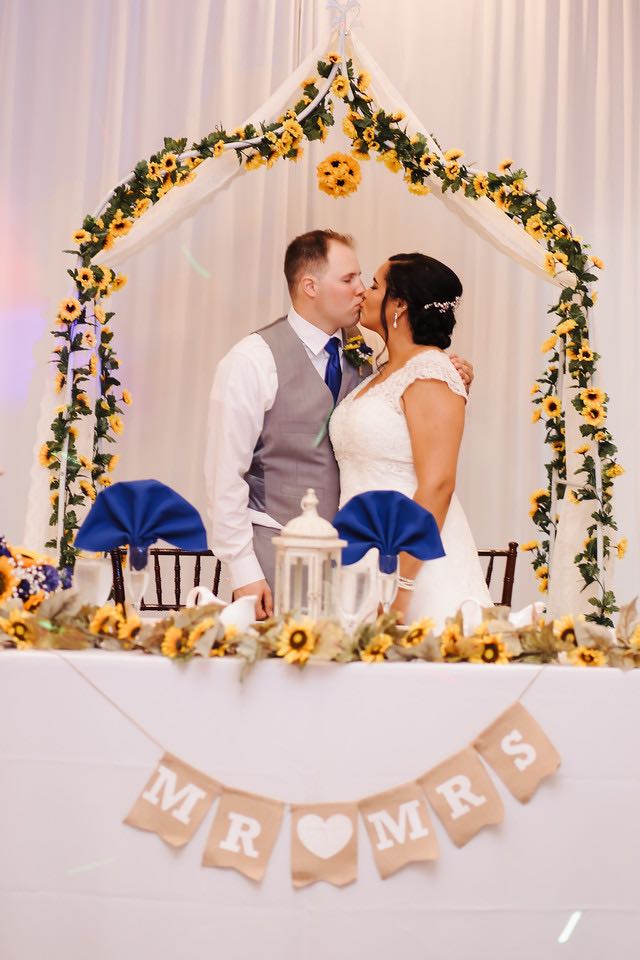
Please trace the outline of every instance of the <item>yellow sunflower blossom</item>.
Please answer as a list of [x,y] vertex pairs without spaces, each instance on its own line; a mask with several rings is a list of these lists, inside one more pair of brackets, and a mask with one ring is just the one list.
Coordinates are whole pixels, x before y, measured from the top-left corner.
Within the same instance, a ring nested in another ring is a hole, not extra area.
[[552,449],[557,452],[561,452],[565,450],[565,445],[564,441],[560,440],[553,440],[551,444]]
[[601,404],[590,404],[585,406],[581,412],[581,415],[586,422],[593,426],[600,426],[606,420],[606,413]]
[[127,649],[131,649],[135,640],[140,632],[142,625],[141,619],[134,612],[129,612],[127,616],[120,621],[117,630],[117,636],[119,640],[123,641],[123,646]]
[[576,328],[577,324],[575,320],[571,318],[568,318],[558,324],[555,329],[556,334],[560,335],[564,335],[570,332]]
[[118,274],[113,280],[111,285],[113,290],[116,291],[120,289],[126,285],[127,281],[126,275]]
[[96,492],[92,484],[88,480],[83,478],[79,480],[79,485],[81,490],[84,495],[88,497],[91,501],[95,501],[96,497]]
[[122,400],[125,405],[132,405],[132,396],[129,390],[125,388],[122,392]]
[[32,611],[36,609],[41,605],[45,598],[45,593],[41,590],[27,598],[24,602],[23,606],[25,611]]
[[366,145],[362,140],[356,140],[353,145],[353,149],[350,155],[355,159],[359,161],[366,161],[370,160],[370,156],[368,152],[364,149]]
[[538,240],[544,236],[544,228],[540,214],[535,214],[527,220],[525,226],[526,232],[535,239]]
[[332,83],[331,89],[335,96],[344,99],[349,91],[349,82],[342,74],[338,74],[334,79]]
[[473,645],[473,652],[468,660],[473,663],[508,663],[510,658],[501,634],[491,634],[487,633],[485,636],[474,638]]
[[13,639],[18,649],[25,649],[33,647],[36,635],[33,618],[29,613],[15,609],[11,610],[8,618],[0,618],[0,630]]
[[544,269],[549,275],[554,276],[556,271],[556,262],[554,257],[552,253],[547,252],[544,256]]
[[72,239],[75,244],[80,245],[88,242],[91,238],[91,234],[87,231],[82,229],[75,231],[72,235]]
[[87,267],[82,267],[76,273],[76,280],[84,289],[88,289],[96,284],[95,278],[91,269]]
[[384,661],[386,651],[391,647],[393,640],[389,634],[381,633],[373,637],[360,653],[360,659],[365,662],[380,662]]
[[539,488],[532,493],[530,499],[531,504],[537,506],[541,501],[549,496],[549,491],[544,488]]
[[539,582],[538,587],[538,591],[543,594],[547,592],[548,588],[548,578],[542,578]]
[[580,393],[580,398],[584,404],[602,404],[606,399],[606,394],[601,388],[593,387],[584,388]]
[[353,140],[357,138],[358,134],[356,129],[353,123],[348,117],[344,117],[342,125],[342,129],[346,136]]
[[504,186],[500,186],[497,190],[493,191],[489,196],[495,203],[498,208],[508,210],[511,205],[508,192]]
[[218,139],[213,147],[213,157],[216,158],[220,157],[224,151],[226,145],[224,139]]
[[40,465],[46,468],[57,462],[57,458],[51,453],[48,443],[44,443],[40,449],[38,457]]
[[539,579],[549,576],[548,575],[549,570],[548,565],[544,564],[535,569],[534,573],[536,578]]
[[400,645],[409,648],[417,646],[422,643],[433,630],[435,623],[431,618],[424,618],[411,624],[406,632],[400,640]]
[[103,326],[106,322],[106,316],[103,308],[98,305],[96,305],[94,309],[94,313],[95,317],[99,324]]
[[618,543],[616,548],[617,554],[618,559],[623,559],[627,551],[628,547],[628,538],[622,537]]
[[146,197],[142,197],[137,200],[134,205],[133,210],[133,215],[137,218],[143,215],[149,208],[152,204],[151,200]]
[[288,119],[284,121],[283,126],[284,130],[288,132],[294,140],[300,140],[304,136],[303,129],[299,122],[293,119]]
[[462,633],[462,629],[458,623],[452,622],[443,629],[440,639],[440,654],[444,660],[455,660],[460,659],[460,654],[459,645],[463,638]]
[[542,344],[540,349],[543,354],[549,352],[555,348],[558,339],[557,334],[553,333]]
[[453,180],[457,179],[460,173],[460,168],[459,164],[455,161],[450,161],[445,164],[445,174],[448,179]]
[[596,256],[591,256],[590,259],[594,267],[601,270],[605,268],[604,262],[600,258]]
[[99,477],[97,482],[103,487],[107,487],[112,485],[112,479],[104,474]]
[[589,342],[586,340],[584,340],[579,350],[577,359],[581,362],[589,362],[593,361],[594,357],[593,353],[591,350]]
[[450,149],[445,152],[444,157],[445,161],[455,161],[463,157],[464,151],[457,149]]
[[58,307],[58,311],[57,315],[60,320],[69,323],[75,320],[80,316],[82,309],[81,305],[77,299],[73,298],[68,298],[61,301]]
[[531,423],[537,423],[541,418],[541,411],[539,406],[536,406],[532,412],[531,417]]
[[279,637],[276,652],[278,657],[283,657],[287,663],[297,663],[303,666],[315,648],[317,639],[313,630],[313,621],[309,618],[304,618],[299,621],[291,621],[285,625]]
[[327,61],[333,64],[340,63],[342,58],[337,52],[330,52],[327,56]]
[[564,252],[560,251],[555,251],[553,255],[556,261],[560,263],[567,268],[569,260],[568,257]]
[[226,628],[222,639],[216,640],[213,644],[209,654],[210,657],[223,657],[227,655],[231,645],[239,634],[239,630],[235,625],[231,624],[226,627]]
[[167,153],[162,159],[161,163],[162,167],[162,170],[166,173],[172,172],[176,170],[178,166],[178,161],[177,156],[173,153]]
[[614,464],[604,472],[607,477],[613,478],[621,476],[625,473],[625,469],[619,464]]
[[166,656],[172,659],[188,655],[193,649],[188,639],[183,630],[175,626],[171,626],[165,631],[161,645],[161,653]]
[[608,658],[604,651],[599,650],[583,646],[579,646],[569,652],[568,657],[570,663],[576,666],[593,667],[606,666],[608,662]]
[[474,176],[473,183],[474,190],[477,196],[486,196],[488,192],[489,186],[488,178],[483,174]]
[[96,610],[92,619],[89,624],[89,631],[96,636],[101,634],[116,637],[123,618],[121,608],[113,605],[107,604]]
[[125,217],[121,210],[118,210],[112,220],[109,226],[109,232],[113,238],[116,238],[128,234],[133,226],[133,220]]
[[124,424],[121,418],[118,414],[112,414],[109,418],[109,423],[113,431],[117,434],[121,434],[124,428]]
[[58,371],[55,378],[54,383],[54,389],[56,394],[60,394],[66,382],[66,377],[64,373]]
[[317,81],[317,76],[311,75],[302,81],[300,85],[303,90],[308,86],[315,85]]
[[364,71],[358,75],[357,80],[357,84],[358,88],[362,91],[366,91],[369,87],[371,83],[371,76],[368,72]]
[[499,163],[498,168],[499,172],[506,172],[510,168],[514,161],[510,158],[506,158]]
[[553,621],[553,635],[559,640],[564,643],[576,644],[576,636],[574,620],[571,614]]
[[82,342],[83,346],[89,349],[93,349],[96,344],[96,340],[95,336],[93,332],[89,330],[84,332],[82,338]]
[[553,233],[556,238],[561,239],[567,239],[569,236],[569,230],[564,224],[558,223],[553,226]]
[[245,164],[245,169],[249,171],[256,169],[265,164],[265,160],[260,153],[256,151],[250,155]]
[[201,638],[211,627],[213,627],[216,621],[213,617],[206,617],[190,630],[188,637],[188,643],[190,648],[194,649]]
[[529,552],[540,548],[540,542],[537,540],[532,540],[524,543],[520,545],[520,551],[525,552]]
[[585,454],[591,449],[591,445],[588,443],[584,443],[574,450],[574,454]]
[[120,459],[120,454],[112,454],[109,459],[106,469],[110,472],[114,471]]
[[552,395],[544,398],[542,402],[542,406],[547,417],[550,418],[558,418],[561,414],[561,402],[558,396]]
[[14,574],[14,569],[8,557],[2,556],[0,559],[0,604],[2,604],[10,598],[18,582]]
[[525,191],[525,181],[521,178],[516,178],[511,184],[511,192],[517,196],[522,196]]
[[92,354],[89,361],[89,372],[92,377],[95,377],[97,374],[98,366],[96,354]]

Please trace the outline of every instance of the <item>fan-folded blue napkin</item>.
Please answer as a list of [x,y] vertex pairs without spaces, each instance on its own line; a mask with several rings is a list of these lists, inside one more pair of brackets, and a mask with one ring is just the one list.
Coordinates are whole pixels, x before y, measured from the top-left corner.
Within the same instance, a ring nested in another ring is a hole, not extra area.
[[164,484],[156,480],[138,480],[116,483],[99,494],[79,530],[75,542],[78,548],[91,551],[108,551],[128,544],[131,548],[131,563],[138,570],[146,565],[148,548],[160,538],[184,550],[207,550],[206,532],[198,511],[181,496]]
[[397,555],[403,551],[423,561],[443,557],[445,553],[435,519],[432,514],[414,501],[398,491],[380,490],[357,495],[350,499],[335,517],[333,523],[341,538],[348,541],[348,546],[343,549],[342,560],[345,565],[356,562],[375,546],[380,552],[380,570],[384,573],[394,573],[397,567]]

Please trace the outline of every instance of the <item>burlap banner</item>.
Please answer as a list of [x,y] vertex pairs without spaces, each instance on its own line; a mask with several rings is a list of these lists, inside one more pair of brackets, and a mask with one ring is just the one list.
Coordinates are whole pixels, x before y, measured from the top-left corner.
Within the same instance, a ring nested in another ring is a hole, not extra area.
[[176,757],[165,752],[142,792],[124,821],[128,825],[156,833],[169,844],[176,847],[184,846],[193,836],[221,789],[221,785]]
[[[359,812],[365,827],[379,874],[385,880],[409,863],[438,860],[439,846],[427,803],[435,812],[452,841],[461,848],[483,828],[500,823],[504,817],[503,803],[481,758],[488,763],[518,801],[528,802],[544,778],[550,776],[561,764],[558,752],[534,719],[517,700],[467,747],[442,762],[418,779],[354,803],[291,804],[291,876],[293,885],[300,888],[322,881],[341,887],[357,880]],[[231,868],[258,882],[263,878],[281,826],[286,803],[226,787],[170,754],[164,754],[124,822],[130,826],[154,832],[175,847],[184,846],[193,836],[218,795],[220,800],[206,843],[202,863],[206,867]]]

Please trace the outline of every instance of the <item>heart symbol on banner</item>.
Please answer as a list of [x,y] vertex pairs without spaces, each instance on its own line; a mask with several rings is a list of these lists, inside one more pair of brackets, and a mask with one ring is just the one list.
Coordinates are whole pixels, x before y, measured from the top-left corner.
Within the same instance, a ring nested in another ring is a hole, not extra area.
[[300,818],[297,824],[297,833],[300,841],[306,849],[316,856],[324,860],[330,859],[338,853],[347,845],[353,833],[353,826],[350,818],[342,814],[335,814],[326,819],[314,814],[309,814]]

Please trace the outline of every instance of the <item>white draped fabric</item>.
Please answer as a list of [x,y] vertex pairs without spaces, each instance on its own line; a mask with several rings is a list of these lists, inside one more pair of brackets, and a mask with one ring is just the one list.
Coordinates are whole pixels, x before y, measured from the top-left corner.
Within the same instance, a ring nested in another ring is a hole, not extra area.
[[[433,197],[410,197],[402,181],[374,161],[363,165],[363,181],[356,196],[336,202],[315,190],[315,162],[346,142],[338,129],[327,144],[307,145],[304,161],[237,177],[232,156],[210,164],[213,176],[230,186],[196,208],[193,215],[120,264],[130,284],[114,298],[116,343],[134,401],[120,445],[119,479],[158,476],[204,509],[202,459],[208,390],[216,361],[237,339],[285,310],[286,298],[280,263],[288,238],[315,225],[353,232],[366,275],[391,252],[419,248],[451,263],[466,287],[454,348],[474,360],[476,374],[458,489],[479,544],[492,545],[535,534],[527,518],[528,492],[544,483],[541,428],[529,426],[528,390],[543,361],[538,348],[548,331],[544,310],[556,292],[509,258],[502,256]],[[134,165],[161,145],[164,134],[199,139],[219,122],[229,129],[266,110],[288,78],[329,32],[323,2],[268,0],[256,6],[192,0],[179,11],[167,0],[135,4],[96,2],[47,6],[34,0],[6,0],[0,10],[0,82],[5,93],[0,111],[0,214],[7,227],[0,237],[2,336],[0,391],[3,527],[15,540],[22,537],[32,447],[50,346],[46,333],[57,302],[67,291],[64,272],[71,260],[59,252],[81,220]],[[354,40],[361,62],[373,57],[412,110],[411,124],[434,133],[443,148],[458,146],[479,168],[492,168],[510,154],[606,262],[592,340],[603,353],[600,383],[611,391],[610,421],[629,474],[618,482],[617,509],[623,532],[632,537],[630,556],[615,572],[619,596],[631,596],[638,577],[638,553],[633,538],[640,512],[634,427],[639,409],[631,361],[639,355],[634,318],[638,292],[638,67],[631,54],[640,41],[640,14],[634,3],[458,0],[446,5],[397,0],[391,31],[387,6],[365,0]],[[137,229],[177,204],[211,188],[204,181],[168,195]],[[532,575],[521,560],[515,600],[524,603],[534,592]],[[531,239],[518,232],[519,256],[530,259]],[[28,538],[33,542],[39,519],[33,516]],[[45,474],[39,474],[45,504]]]

